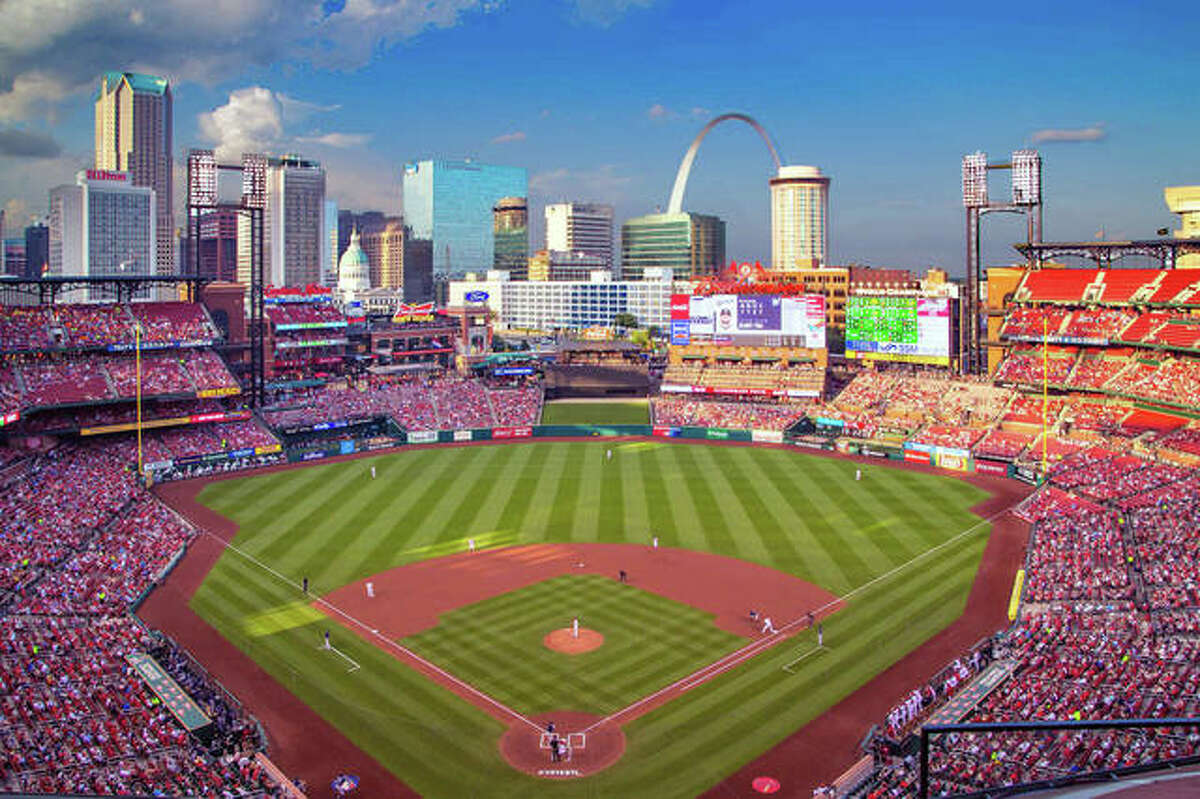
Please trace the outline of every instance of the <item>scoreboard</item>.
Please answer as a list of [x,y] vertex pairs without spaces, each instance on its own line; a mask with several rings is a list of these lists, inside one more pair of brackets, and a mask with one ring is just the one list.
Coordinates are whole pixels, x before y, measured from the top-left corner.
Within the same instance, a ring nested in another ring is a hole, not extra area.
[[951,304],[948,298],[938,297],[871,296],[851,295],[846,302],[846,328],[845,341],[847,357],[871,357],[945,365],[949,365],[951,330]]

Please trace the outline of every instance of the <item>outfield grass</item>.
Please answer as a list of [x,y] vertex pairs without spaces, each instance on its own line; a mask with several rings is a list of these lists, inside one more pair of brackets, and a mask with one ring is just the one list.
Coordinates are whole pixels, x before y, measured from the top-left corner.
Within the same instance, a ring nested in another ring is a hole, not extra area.
[[[854,483],[856,463],[782,450],[650,442],[592,441],[518,444],[402,451],[380,457],[228,480],[207,487],[200,500],[239,522],[238,548],[294,580],[305,574],[321,593],[385,569],[456,550],[470,534],[485,546],[550,541],[643,542],[648,528],[659,534],[663,544],[708,551],[775,566],[841,595],[871,582],[825,623],[826,652],[804,659],[791,676],[780,667],[814,646],[807,632],[625,726],[628,751],[615,767],[578,782],[544,782],[511,770],[496,751],[501,724],[348,632],[336,632],[347,654],[363,666],[353,674],[317,648],[326,619],[314,617],[294,588],[232,551],[226,552],[192,601],[192,607],[242,650],[417,791],[430,797],[523,796],[535,788],[539,796],[694,796],[800,727],[950,623],[960,614],[984,547],[986,526],[965,509],[984,498],[984,492],[953,478],[878,467]],[[491,664],[498,685],[510,680],[520,690],[521,669],[497,656]],[[953,538],[918,565],[872,583],[874,579]],[[367,476],[374,463],[379,479]]]
[[[526,716],[565,708],[602,715],[610,714],[745,645],[747,640],[715,627],[712,614],[598,575],[571,575],[555,578],[444,614],[437,627],[403,640],[406,646]],[[571,655],[550,651],[541,641],[548,631],[565,627],[567,619],[576,613],[582,614],[581,625],[604,632],[605,644],[593,652]],[[508,664],[508,668],[496,669],[496,663]]]
[[543,406],[542,424],[649,424],[648,402],[644,400],[598,402],[550,401]]

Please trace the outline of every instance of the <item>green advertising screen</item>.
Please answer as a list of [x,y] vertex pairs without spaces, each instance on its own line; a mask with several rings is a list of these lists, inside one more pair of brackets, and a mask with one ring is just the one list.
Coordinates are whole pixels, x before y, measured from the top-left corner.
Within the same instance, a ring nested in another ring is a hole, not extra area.
[[[846,348],[868,351],[879,351],[879,344],[910,345],[915,352],[919,338],[917,299],[913,297],[885,297],[851,296],[846,299]],[[898,348],[902,353],[905,348]]]

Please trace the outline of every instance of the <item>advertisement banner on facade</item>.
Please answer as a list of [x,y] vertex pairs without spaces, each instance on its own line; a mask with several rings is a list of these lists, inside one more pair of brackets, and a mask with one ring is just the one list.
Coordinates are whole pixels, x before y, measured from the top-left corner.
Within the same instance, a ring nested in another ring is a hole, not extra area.
[[930,455],[926,452],[912,450],[906,449],[904,453],[904,458],[905,462],[920,463],[927,465],[930,465]]
[[751,432],[752,441],[764,443],[783,443],[783,432],[776,430],[766,430],[756,429]]
[[493,428],[491,436],[495,439],[502,439],[525,438],[531,437],[533,433],[532,427],[513,427]]
[[655,425],[652,429],[652,435],[658,437],[677,437],[680,433],[680,428],[678,427]]
[[437,431],[427,430],[415,430],[408,432],[407,437],[408,443],[415,444],[436,443],[438,439],[438,435]]
[[1008,465],[1006,462],[983,460],[977,458],[975,461],[975,469],[977,473],[1004,476],[1008,475]]
[[692,341],[711,341],[714,330],[713,303],[711,297],[703,296],[692,296],[689,301],[689,334]]
[[958,455],[945,452],[936,453],[935,462],[939,468],[958,471],[968,471],[970,462],[969,459]]
[[472,432],[469,430],[455,430],[453,436],[453,440],[456,442],[468,442],[472,440]]

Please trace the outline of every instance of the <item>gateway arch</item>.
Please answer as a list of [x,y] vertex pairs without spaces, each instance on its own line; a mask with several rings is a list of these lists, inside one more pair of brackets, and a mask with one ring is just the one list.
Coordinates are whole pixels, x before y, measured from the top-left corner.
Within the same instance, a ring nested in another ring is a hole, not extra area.
[[706,124],[690,145],[679,167],[667,207],[667,214],[677,214],[682,212],[682,202],[691,169],[700,145],[707,134],[717,125],[728,120],[738,120],[751,126],[762,138],[772,158],[776,175],[781,167],[781,162],[775,147],[764,128],[752,117],[739,113],[725,113],[716,117]]

